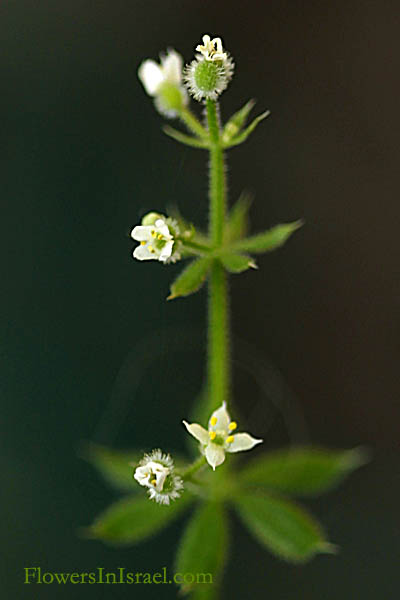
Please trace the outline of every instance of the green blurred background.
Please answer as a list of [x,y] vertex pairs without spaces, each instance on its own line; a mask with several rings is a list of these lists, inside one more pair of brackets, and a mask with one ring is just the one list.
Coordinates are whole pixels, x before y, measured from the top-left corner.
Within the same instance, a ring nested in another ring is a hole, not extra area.
[[336,492],[310,504],[342,551],[335,557],[323,556],[302,567],[288,566],[267,555],[236,522],[225,591],[229,598],[317,599],[398,598],[399,291],[398,234],[399,219],[399,6],[397,1],[356,1],[183,2],[3,0],[0,6],[2,248],[1,349],[2,427],[1,440],[2,588],[4,598],[127,598],[175,598],[174,586],[23,586],[24,567],[38,566],[51,571],[89,571],[98,566],[148,572],[168,566],[180,531],[179,523],[142,546],[117,550],[79,538],[79,531],[115,497],[89,465],[78,456],[83,439],[121,447],[185,451],[185,436],[179,420],[187,414],[204,378],[205,293],[166,304],[168,284],[181,267],[133,262],[130,230],[146,212],[176,202],[184,214],[198,223],[206,224],[207,155],[179,145],[161,133],[162,122],[135,76],[139,62],[173,45],[189,61],[203,32],[222,36],[237,65],[236,77],[222,99],[222,116],[226,117],[251,97],[258,98],[257,111],[269,108],[273,113],[245,145],[229,153],[231,202],[244,188],[256,193],[251,217],[254,230],[304,216],[306,224],[281,251],[259,259],[260,269],[232,279],[233,303],[235,403],[248,430],[265,438],[265,449],[306,440],[335,447],[369,446],[374,458]]

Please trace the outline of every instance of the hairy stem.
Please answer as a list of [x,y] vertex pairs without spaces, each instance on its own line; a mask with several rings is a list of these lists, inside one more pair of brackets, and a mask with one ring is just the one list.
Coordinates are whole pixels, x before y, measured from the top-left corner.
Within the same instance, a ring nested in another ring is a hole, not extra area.
[[204,139],[208,137],[207,131],[199,121],[195,115],[188,109],[185,106],[181,111],[179,116],[188,129],[197,136]]
[[210,206],[210,220],[209,224],[210,232],[210,237],[214,245],[218,247],[222,244],[226,207],[226,182],[224,156],[222,147],[220,127],[218,118],[217,103],[211,100],[207,100],[207,117],[210,139],[210,188],[209,192]]
[[195,473],[203,466],[206,464],[206,460],[204,456],[201,456],[194,462],[183,471],[180,474],[183,480],[186,481],[190,480]]
[[189,240],[182,240],[183,245],[185,249],[192,250],[193,250],[195,254],[201,254],[199,255],[209,254],[212,250],[210,246],[193,241]]
[[[215,260],[212,266],[209,284],[208,358],[208,383],[209,387],[208,402],[208,407],[210,411],[228,400],[230,382],[229,319],[228,284],[226,273],[220,262]],[[216,102],[207,99],[207,119],[210,138],[210,177],[209,200],[210,205],[209,228],[210,239],[216,249],[222,245],[226,211],[226,182],[224,156],[222,147],[220,127]]]

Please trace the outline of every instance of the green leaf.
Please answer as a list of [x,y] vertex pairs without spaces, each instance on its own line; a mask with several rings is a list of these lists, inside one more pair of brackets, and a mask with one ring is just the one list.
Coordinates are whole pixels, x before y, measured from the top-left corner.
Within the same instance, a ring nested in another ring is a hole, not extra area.
[[310,559],[317,553],[334,553],[334,546],[327,542],[320,526],[310,515],[292,502],[264,494],[246,492],[241,494],[235,498],[235,505],[244,523],[255,537],[274,554],[290,562],[304,562]]
[[232,115],[225,125],[222,132],[222,139],[223,143],[228,143],[233,137],[237,135],[245,124],[248,116],[255,104],[255,100],[249,100],[241,109]]
[[219,256],[221,262],[225,268],[228,272],[237,274],[247,270],[250,268],[257,269],[257,267],[254,261],[250,256],[236,253],[224,253]]
[[182,296],[187,296],[199,290],[204,283],[208,274],[211,265],[212,259],[208,257],[204,257],[193,261],[181,273],[171,286],[171,293],[167,300],[170,300]]
[[270,111],[266,111],[254,119],[250,125],[243,131],[239,133],[239,134],[228,141],[224,143],[224,147],[227,148],[238,145],[244,142],[255,129],[260,122],[270,115]]
[[175,572],[183,573],[203,574],[210,576],[205,579],[205,583],[182,584],[183,591],[189,591],[192,587],[210,588],[206,584],[209,580],[213,587],[220,576],[225,563],[228,543],[228,526],[226,513],[221,503],[210,502],[201,505],[191,518],[183,535],[178,548],[175,566]]
[[82,456],[92,464],[93,464],[107,482],[115,488],[121,491],[125,491],[135,492],[140,488],[132,478],[133,468],[129,463],[137,463],[140,458],[140,456],[137,450],[123,450],[125,451],[116,450],[100,445],[92,443],[88,443],[83,447]]
[[242,193],[230,212],[228,218],[224,231],[224,243],[231,243],[243,237],[247,233],[249,225],[248,220],[248,214],[251,203],[251,196],[247,193]]
[[320,494],[329,490],[338,484],[354,470],[366,462],[366,454],[364,450],[358,448],[351,450],[340,451],[312,448],[295,448],[273,452],[254,460],[242,471],[241,480],[244,485],[260,487],[296,495],[308,496]]
[[175,129],[168,125],[163,127],[164,133],[170,137],[183,144],[188,146],[205,149],[209,147],[209,143],[206,139],[202,139],[190,136],[179,131]]
[[190,595],[190,600],[220,600],[221,596],[220,585],[214,582],[213,585],[197,585],[191,590]]
[[303,225],[303,221],[299,220],[291,223],[280,224],[264,232],[248,238],[239,241],[232,246],[232,250],[241,251],[245,251],[253,253],[260,253],[272,251],[283,245],[292,234]]
[[172,502],[169,506],[157,504],[146,496],[126,497],[110,506],[95,520],[94,524],[85,531],[86,537],[94,539],[99,539],[107,543],[115,545],[127,545],[137,543],[155,534],[173,520],[189,505],[194,498],[186,491],[182,497]]

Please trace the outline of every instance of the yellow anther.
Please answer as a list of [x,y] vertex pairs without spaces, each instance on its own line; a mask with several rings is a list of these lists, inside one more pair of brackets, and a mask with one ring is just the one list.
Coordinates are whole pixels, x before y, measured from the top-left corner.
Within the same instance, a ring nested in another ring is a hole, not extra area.
[[230,431],[232,431],[236,429],[237,427],[237,423],[234,421],[232,421],[229,425],[228,427]]
[[150,245],[148,247],[149,252],[153,253],[155,252],[154,248]]
[[157,240],[162,240],[163,238],[163,236],[160,232],[160,234],[158,234],[157,238],[159,239]]
[[226,439],[226,442],[230,444],[234,441],[234,437],[232,434],[230,437],[229,435]]
[[154,230],[153,231],[152,229],[151,234],[154,239],[157,235],[156,231]]
[[218,418],[217,420],[217,417],[213,416],[212,418],[211,416],[210,422],[212,426],[215,426],[217,422]]
[[139,243],[143,246],[146,245],[146,241],[142,240],[144,241],[142,241]]
[[157,481],[155,480],[157,479],[153,479],[152,481],[151,479],[151,484],[154,486],[156,486]]
[[214,431],[210,431],[209,434],[210,439],[213,440],[216,438],[216,432]]

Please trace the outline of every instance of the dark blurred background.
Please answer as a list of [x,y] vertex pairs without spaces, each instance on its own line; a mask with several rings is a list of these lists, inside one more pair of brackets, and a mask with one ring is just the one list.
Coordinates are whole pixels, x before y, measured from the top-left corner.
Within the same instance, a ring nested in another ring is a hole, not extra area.
[[[205,293],[166,304],[168,284],[181,267],[134,263],[129,232],[145,212],[176,202],[185,215],[199,224],[207,223],[207,155],[174,143],[161,132],[162,121],[135,76],[140,62],[173,45],[189,61],[202,34],[221,35],[237,66],[235,78],[222,99],[223,118],[255,96],[259,113],[268,107],[272,113],[246,144],[229,153],[231,203],[245,188],[256,194],[251,214],[253,231],[303,216],[306,224],[282,250],[259,259],[260,270],[232,278],[235,381],[235,404],[249,430],[265,438],[266,449],[303,441],[345,448],[361,444],[371,449],[373,459],[336,492],[310,504],[342,551],[335,557],[322,556],[303,567],[288,566],[266,554],[235,521],[232,558],[225,582],[227,598],[319,599],[398,598],[399,408],[399,130],[400,14],[397,0],[364,1],[172,2],[41,0],[2,1],[0,8],[2,249],[1,352],[2,423],[1,448],[3,553],[1,583],[4,598],[70,598],[71,587],[23,586],[24,567],[38,566],[51,571],[89,571],[98,566],[144,571],[171,565],[171,555],[181,530],[179,524],[141,546],[117,550],[79,538],[79,531],[115,497],[78,453],[82,440],[91,440],[121,448],[159,446],[168,451],[185,451],[185,436],[180,424],[204,380]],[[72,587],[76,598],[175,597],[173,586],[96,586]]]

